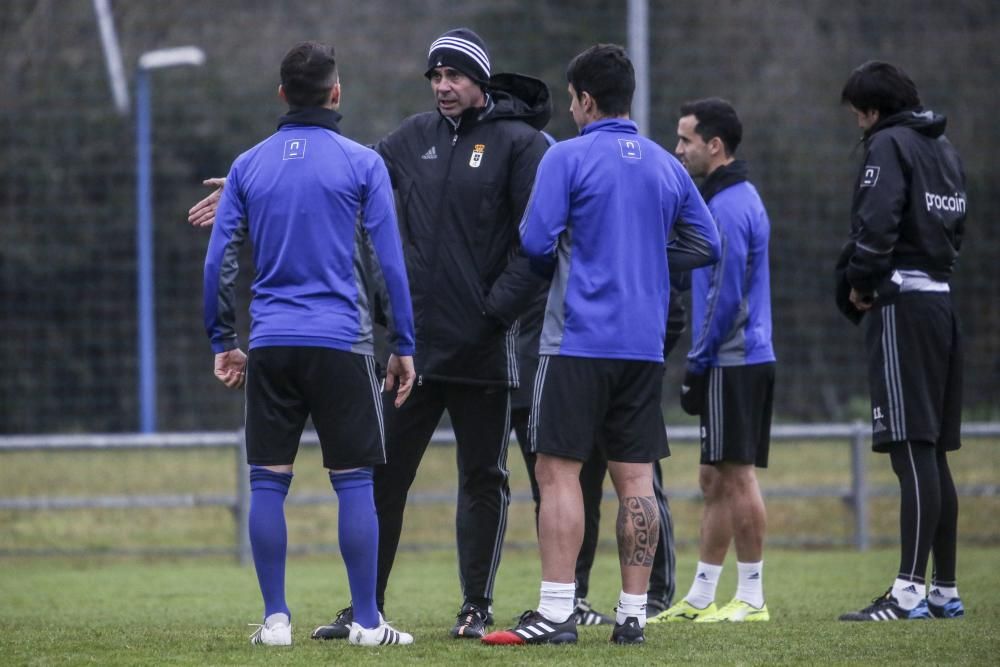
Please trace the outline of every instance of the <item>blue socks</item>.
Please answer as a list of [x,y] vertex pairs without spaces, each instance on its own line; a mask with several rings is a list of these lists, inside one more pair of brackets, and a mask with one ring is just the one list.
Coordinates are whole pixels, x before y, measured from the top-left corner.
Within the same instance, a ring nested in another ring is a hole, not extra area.
[[265,607],[264,618],[276,613],[283,613],[291,617],[285,599],[285,568],[287,548],[287,532],[283,505],[293,477],[292,473],[278,473],[256,466],[250,466],[250,489],[249,534],[255,567]]
[[[341,553],[347,570],[355,622],[366,628],[378,627],[380,619],[375,600],[377,571],[378,525],[373,496],[373,473],[370,467],[342,473],[330,472],[330,480],[339,500],[338,537]],[[264,618],[276,613],[291,615],[285,599],[285,570],[287,550],[287,532],[284,510],[284,503],[293,477],[292,473],[278,473],[256,466],[250,466],[250,497],[249,531],[255,567],[265,607]]]
[[338,527],[338,538],[340,549],[347,571],[351,594],[354,621],[365,628],[375,628],[381,623],[375,601],[379,529],[373,496],[373,472],[371,466],[347,472],[329,472],[330,480],[339,502]]

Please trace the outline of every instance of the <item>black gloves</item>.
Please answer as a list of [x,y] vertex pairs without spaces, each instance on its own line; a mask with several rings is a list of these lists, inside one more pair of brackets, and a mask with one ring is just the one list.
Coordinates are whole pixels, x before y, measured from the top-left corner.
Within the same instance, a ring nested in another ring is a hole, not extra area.
[[702,413],[706,387],[705,385],[707,374],[698,374],[689,370],[686,372],[680,393],[680,403],[683,410],[690,415],[698,415]]

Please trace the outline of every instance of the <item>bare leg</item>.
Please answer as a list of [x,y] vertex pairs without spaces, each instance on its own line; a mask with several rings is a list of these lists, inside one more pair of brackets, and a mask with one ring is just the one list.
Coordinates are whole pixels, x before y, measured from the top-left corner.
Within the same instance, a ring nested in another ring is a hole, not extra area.
[[583,540],[584,520],[583,502],[579,476],[582,463],[574,460],[539,453],[536,460],[535,472],[540,492],[540,501],[538,521],[539,546],[541,555],[543,581],[561,583],[574,583],[576,560]]
[[725,479],[721,470],[724,464],[712,465],[702,464],[700,468],[699,480],[704,499],[704,504],[701,523],[699,558],[701,562],[713,565],[722,565],[733,535],[732,519],[730,512],[730,506],[725,493]]
[[726,501],[729,507],[732,525],[733,537],[738,561],[744,563],[761,562],[763,555],[763,543],[766,530],[766,512],[753,465],[723,463],[720,467],[726,480]]

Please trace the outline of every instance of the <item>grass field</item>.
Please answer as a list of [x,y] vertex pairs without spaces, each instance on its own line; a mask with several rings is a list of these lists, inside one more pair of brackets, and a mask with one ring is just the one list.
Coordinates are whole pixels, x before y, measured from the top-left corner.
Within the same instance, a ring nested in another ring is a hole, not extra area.
[[[289,650],[249,646],[250,623],[259,621],[261,604],[252,568],[237,566],[231,558],[119,557],[115,551],[156,552],[165,549],[232,549],[235,529],[228,509],[209,507],[179,509],[0,511],[0,594],[0,665],[297,665],[348,662],[355,664],[571,664],[575,665],[718,664],[997,664],[1000,653],[1000,498],[968,496],[961,501],[959,580],[969,617],[961,620],[882,624],[844,624],[834,620],[840,612],[862,607],[889,585],[897,565],[895,548],[859,553],[849,549],[767,549],[765,557],[765,586],[772,623],[730,627],[675,625],[649,628],[646,647],[614,647],[605,628],[583,628],[577,647],[487,647],[453,640],[447,635],[460,601],[453,545],[453,502],[434,503],[408,508],[401,553],[389,587],[389,619],[416,635],[416,645],[373,651],[336,642],[311,642],[307,634],[349,600],[342,565],[336,553],[293,557],[288,568],[288,597],[293,613],[295,645]],[[231,452],[209,450],[177,452],[75,452],[63,454],[19,453],[0,456],[0,496],[71,496],[178,493],[232,494],[237,473]],[[497,584],[496,617],[503,626],[537,603],[539,572],[530,502],[512,504],[507,545]],[[774,443],[771,468],[760,473],[763,488],[845,486],[849,483],[849,453],[843,443]],[[845,540],[851,535],[852,518],[844,502],[833,498],[789,498],[768,502],[771,545],[796,539]],[[289,506],[290,544],[331,548],[336,540],[336,507],[332,505]],[[970,441],[951,462],[958,485],[995,484],[1000,480],[1000,447],[992,441]],[[611,610],[619,588],[613,538],[614,504],[605,502],[602,541],[591,585],[591,600],[600,610]],[[674,500],[673,507],[678,544],[678,589],[682,596],[693,574],[700,502]],[[453,452],[447,446],[430,448],[413,490],[449,494],[455,483]],[[692,489],[696,484],[697,448],[681,444],[664,466],[668,489]],[[332,494],[313,449],[302,452],[291,493]],[[872,498],[870,522],[875,539],[892,542],[896,532],[897,498]],[[892,486],[895,481],[884,457],[869,454],[868,473],[872,486]],[[511,444],[511,486],[524,495],[528,484],[515,444]],[[725,602],[736,587],[731,556],[720,587],[719,601]],[[54,551],[88,552],[73,558],[30,555]]]
[[[452,640],[448,634],[459,600],[454,555],[445,551],[402,554],[390,588],[388,613],[397,626],[415,634],[415,645],[371,650],[336,641],[320,642],[307,638],[313,627],[328,620],[348,598],[342,566],[337,556],[292,558],[288,571],[288,599],[293,612],[294,644],[291,648],[255,647],[248,645],[249,622],[258,622],[261,606],[253,571],[219,559],[139,562],[119,559],[81,561],[49,560],[4,562],[0,579],[0,664],[11,665],[305,665],[349,662],[353,665],[415,664],[596,665],[701,664],[996,664],[1000,643],[1000,582],[995,548],[962,548],[960,564],[968,616],[961,620],[884,623],[842,623],[835,620],[837,613],[861,606],[887,586],[895,567],[896,552],[804,551],[771,550],[766,556],[765,585],[773,621],[766,624],[719,626],[669,625],[648,628],[645,647],[610,646],[607,627],[581,628],[579,645],[558,647],[484,647],[475,642]],[[539,570],[536,554],[528,549],[506,552],[497,586],[496,616],[501,624],[509,624],[519,612],[536,604]],[[603,551],[599,556],[592,587],[592,602],[606,610],[615,602],[618,586],[614,553]],[[681,551],[679,577],[686,584],[692,575],[694,552]],[[731,565],[724,573],[719,596],[730,596],[736,584]]]

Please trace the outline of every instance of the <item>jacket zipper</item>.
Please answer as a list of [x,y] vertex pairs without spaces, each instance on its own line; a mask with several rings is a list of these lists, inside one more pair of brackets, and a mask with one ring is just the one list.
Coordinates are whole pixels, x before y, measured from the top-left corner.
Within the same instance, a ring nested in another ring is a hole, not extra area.
[[[452,150],[448,151],[448,155],[445,174],[445,181],[441,192],[438,198],[437,206],[434,213],[440,217],[443,209],[449,186],[454,154],[454,148],[457,143],[459,126],[452,126],[453,134],[451,142]],[[438,253],[440,246],[441,225],[435,225],[433,243],[434,253],[430,267],[432,272],[431,276],[436,279],[437,277],[437,269]],[[422,380],[422,376],[418,376],[418,386]],[[433,288],[433,280],[428,282]]]

